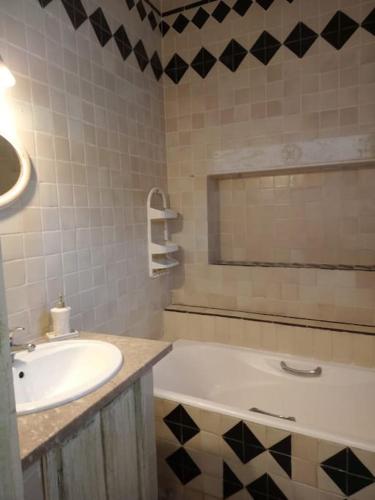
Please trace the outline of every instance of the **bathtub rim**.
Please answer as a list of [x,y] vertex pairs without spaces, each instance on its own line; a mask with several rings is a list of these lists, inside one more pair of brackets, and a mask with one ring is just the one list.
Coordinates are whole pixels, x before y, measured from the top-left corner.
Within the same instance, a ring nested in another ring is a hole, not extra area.
[[[275,417],[259,414],[193,396],[173,391],[164,390],[154,386],[154,397],[167,400],[186,405],[236,418],[243,421],[283,430],[297,434],[301,434],[315,439],[339,444],[348,447],[375,453],[375,437],[370,443],[356,440],[355,438],[344,438],[338,434],[330,432],[312,429],[294,422],[279,419]],[[367,367],[334,362],[323,361],[315,358],[308,358],[296,355],[274,351],[268,351],[245,347],[223,344],[215,342],[208,342],[179,339],[173,342],[173,344],[181,345],[208,344],[214,346],[232,350],[243,350],[253,352],[258,355],[262,355],[282,357],[286,359],[297,359],[304,362],[319,362],[324,368],[324,365],[358,371],[375,373],[375,368]]]

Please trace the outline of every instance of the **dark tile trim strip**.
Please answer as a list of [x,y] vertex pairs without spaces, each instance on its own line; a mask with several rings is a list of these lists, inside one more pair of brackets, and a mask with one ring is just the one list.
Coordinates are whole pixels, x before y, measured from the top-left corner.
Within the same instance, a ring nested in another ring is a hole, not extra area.
[[[233,310],[234,313],[245,314],[251,314],[255,316],[265,316],[280,318],[286,318],[291,320],[295,320],[310,321],[327,324],[335,324],[346,325],[354,327],[374,328],[374,335],[375,333],[375,325],[367,324],[353,323],[336,321],[328,320],[322,320],[311,318],[301,317],[279,314],[260,313],[258,312],[238,310]],[[202,308],[202,306],[192,305],[191,306],[182,304],[173,304],[167,307],[166,310],[170,307],[176,306],[181,307],[193,307]],[[222,308],[212,307],[203,307],[204,309],[208,309],[218,311],[222,311]],[[242,318],[246,320],[246,317]],[[328,329],[327,327],[323,329]]]
[[162,17],[165,17],[184,11],[210,3],[218,1],[219,0],[202,0],[195,2],[173,9],[171,9],[167,11],[162,13]]
[[[285,321],[281,320],[266,319],[262,318],[254,319],[241,315],[246,311],[233,311],[239,314],[231,315],[223,313],[217,313],[193,311],[176,309],[171,305],[166,308],[165,311],[187,314],[192,314],[206,316],[215,316],[232,319],[240,319],[242,320],[259,322],[263,323],[281,325],[295,327],[310,328],[316,330],[321,330],[325,331],[327,330],[337,332],[373,336],[375,335],[375,328],[374,325],[367,325],[344,323],[340,324],[347,324],[352,327],[356,326],[361,327],[374,328],[374,332],[373,333],[354,330],[334,327],[330,327],[306,324],[302,321],[311,321],[318,322],[322,320],[284,316],[278,316],[286,319]],[[286,321],[289,320],[294,319],[302,323],[293,323]],[[246,312],[247,314],[260,315],[261,313]],[[324,321],[324,323],[335,323],[331,321]],[[180,307],[184,306],[179,305]]]
[[239,266],[256,267],[279,268],[294,268],[332,270],[354,271],[358,271],[375,272],[375,265],[366,266],[362,265],[333,265],[327,264],[295,263],[290,263],[278,262],[274,263],[270,262],[254,261],[233,261],[217,260],[210,263],[213,265]]

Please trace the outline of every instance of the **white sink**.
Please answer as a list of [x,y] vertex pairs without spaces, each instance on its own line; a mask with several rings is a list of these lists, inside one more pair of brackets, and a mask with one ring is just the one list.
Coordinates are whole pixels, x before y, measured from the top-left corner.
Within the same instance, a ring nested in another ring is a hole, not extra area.
[[38,345],[34,352],[21,352],[17,353],[12,367],[16,401],[17,414],[22,415],[39,411],[58,406],[79,398],[93,391],[112,378],[122,365],[123,359],[121,351],[115,346],[109,343],[95,340],[67,340],[63,341]]

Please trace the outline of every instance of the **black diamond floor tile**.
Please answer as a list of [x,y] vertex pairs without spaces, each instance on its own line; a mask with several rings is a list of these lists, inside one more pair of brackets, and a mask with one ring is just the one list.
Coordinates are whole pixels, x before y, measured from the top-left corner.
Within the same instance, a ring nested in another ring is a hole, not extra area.
[[183,485],[185,485],[195,478],[201,474],[201,470],[186,451],[185,449],[181,447],[176,451],[172,454],[166,458],[166,461],[175,474]]
[[162,75],[163,71],[160,59],[158,53],[157,54],[156,50],[151,58],[150,63],[156,79],[159,81]]
[[322,31],[321,36],[336,49],[340,50],[357,29],[359,27],[358,23],[341,11],[337,11],[335,14]]
[[243,486],[241,482],[226,463],[223,461],[223,497],[224,499],[228,498],[243,489]]
[[149,60],[142,41],[140,39],[134,47],[134,52],[139,65],[141,71],[145,71],[144,70],[148,64]]
[[191,67],[203,78],[205,78],[217,61],[215,57],[209,52],[204,48],[202,48],[195,57],[191,63]]
[[107,21],[101,8],[99,8],[92,14],[91,14],[89,18],[101,46],[105,46],[107,42],[112,38],[112,34]]
[[252,4],[254,2],[251,0],[237,0],[233,6],[233,10],[238,14],[243,17],[246,13]]
[[266,66],[281,46],[281,43],[270,34],[266,31],[263,31],[250,50],[251,54],[255,57]]
[[76,31],[88,17],[84,8],[80,0],[62,0],[62,3],[72,23],[72,24]]
[[124,60],[126,60],[132,51],[132,47],[124,27],[120,26],[117,31],[113,35],[118,48],[120,52],[123,59]]
[[284,45],[300,58],[302,58],[315,41],[318,36],[316,33],[303,23],[299,22],[292,31],[287,38],[284,43]]
[[146,11],[143,3],[142,0],[139,0],[139,1],[136,5],[137,10],[141,20],[143,21],[146,16]]
[[209,17],[209,14],[204,9],[200,7],[192,19],[192,23],[197,27],[200,29],[201,29],[206,22]]
[[233,38],[227,46],[219,58],[220,61],[229,69],[233,72],[237,70],[240,65],[247,54],[247,50],[243,47],[237,42]]
[[362,27],[372,34],[375,35],[375,7],[364,20],[361,25]]
[[217,21],[220,23],[224,20],[230,11],[231,10],[225,2],[222,1],[221,0],[212,13],[212,17]]
[[39,0],[39,4],[40,4],[42,8],[45,8],[48,4],[52,2],[52,0]]
[[181,79],[184,75],[188,68],[188,64],[177,54],[174,54],[165,68],[164,71],[167,75],[173,82],[177,84]]
[[274,0],[256,0],[258,4],[262,7],[264,8],[262,9],[268,10],[269,7],[273,4]]
[[181,34],[185,29],[189,22],[189,21],[183,14],[179,14],[175,20],[172,26],[177,32]]

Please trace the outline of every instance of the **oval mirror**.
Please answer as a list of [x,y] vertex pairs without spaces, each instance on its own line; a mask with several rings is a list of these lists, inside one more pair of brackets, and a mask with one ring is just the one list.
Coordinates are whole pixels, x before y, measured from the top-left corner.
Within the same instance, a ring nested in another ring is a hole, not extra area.
[[22,194],[25,189],[30,178],[31,168],[30,162],[28,156],[21,148],[17,147],[6,138],[0,135],[0,208],[10,205],[13,202]]

